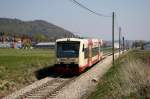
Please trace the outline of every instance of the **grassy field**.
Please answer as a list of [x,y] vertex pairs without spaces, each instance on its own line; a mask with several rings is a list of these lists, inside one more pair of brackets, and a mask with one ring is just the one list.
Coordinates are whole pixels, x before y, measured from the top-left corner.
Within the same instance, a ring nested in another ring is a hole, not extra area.
[[116,62],[114,66],[101,78],[98,85],[97,86],[95,91],[90,95],[88,99],[150,99],[150,60],[150,51],[132,51],[127,54],[120,57],[120,59],[116,60]]
[[18,49],[0,49],[0,97],[4,96],[10,93],[27,85],[37,80],[37,79],[34,72],[42,68],[48,67],[54,63],[54,51],[49,49],[43,49],[45,50],[39,49],[28,50]]
[[104,54],[110,52],[112,52],[112,48],[110,47],[102,47],[101,50]]
[[[104,54],[109,53],[113,52],[112,51],[112,47],[101,47],[101,49],[100,49]],[[116,47],[114,50],[117,51]]]

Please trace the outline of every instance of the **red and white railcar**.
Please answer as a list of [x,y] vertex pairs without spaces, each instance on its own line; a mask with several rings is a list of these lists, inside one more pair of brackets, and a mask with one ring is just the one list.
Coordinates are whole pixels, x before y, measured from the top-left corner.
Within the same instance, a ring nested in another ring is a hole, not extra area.
[[56,40],[56,66],[58,67],[57,71],[63,73],[69,72],[70,73],[80,73],[84,71],[87,68],[91,66],[96,63],[102,59],[102,52],[100,50],[102,44],[102,40],[96,39],[87,39],[71,38],[62,38],[64,39],[60,39]]

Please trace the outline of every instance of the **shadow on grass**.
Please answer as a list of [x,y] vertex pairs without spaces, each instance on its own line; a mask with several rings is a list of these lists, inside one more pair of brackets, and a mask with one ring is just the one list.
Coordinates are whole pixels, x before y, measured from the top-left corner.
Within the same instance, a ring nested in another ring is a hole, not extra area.
[[50,65],[50,66],[40,69],[36,71],[35,70],[35,75],[38,80],[42,79],[46,77],[51,77],[58,78],[56,77],[66,78],[70,78],[78,75],[72,74],[63,74],[60,72],[56,72],[56,68],[58,68],[54,65]]
[[55,73],[54,70],[54,65],[52,65],[38,70],[36,72],[35,70],[35,75],[38,80],[42,79],[49,76],[52,77],[57,77],[59,75]]
[[82,73],[75,73],[71,72],[67,73],[63,73],[63,71],[59,71],[59,73],[57,70],[60,66],[51,65],[47,67],[40,69],[36,71],[35,70],[35,75],[38,80],[42,79],[46,77],[52,77],[57,78],[55,77],[66,78],[70,78],[81,75],[82,74],[86,72],[94,66],[100,62],[98,62],[96,63],[90,67],[85,69]]

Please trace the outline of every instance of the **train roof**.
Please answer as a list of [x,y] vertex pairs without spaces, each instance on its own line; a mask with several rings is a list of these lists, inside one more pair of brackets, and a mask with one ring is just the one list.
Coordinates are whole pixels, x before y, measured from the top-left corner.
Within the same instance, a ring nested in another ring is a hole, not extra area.
[[97,42],[101,40],[99,39],[88,39],[76,38],[60,38],[62,39],[57,39],[56,42],[67,41],[75,41],[86,42],[90,40],[94,41],[92,42]]

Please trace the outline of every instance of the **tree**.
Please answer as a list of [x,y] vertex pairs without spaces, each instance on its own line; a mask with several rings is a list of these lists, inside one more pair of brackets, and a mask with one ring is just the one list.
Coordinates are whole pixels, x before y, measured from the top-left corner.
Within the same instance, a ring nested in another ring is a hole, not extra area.
[[36,42],[48,41],[48,37],[43,34],[39,33],[38,33],[34,35],[33,38]]

